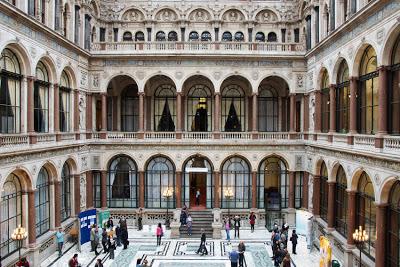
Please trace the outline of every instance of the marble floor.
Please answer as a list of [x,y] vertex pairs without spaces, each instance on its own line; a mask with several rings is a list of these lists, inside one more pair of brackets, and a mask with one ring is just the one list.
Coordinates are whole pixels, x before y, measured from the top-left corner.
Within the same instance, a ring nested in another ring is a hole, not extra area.
[[[84,244],[79,253],[77,247],[71,244],[67,243],[64,248],[62,257],[58,257],[58,253],[55,253],[41,263],[41,267],[49,266],[58,267],[62,267],[67,266],[68,261],[75,253],[79,254],[78,259],[82,267],[93,267],[97,258],[101,258],[105,267],[134,267],[137,259],[146,259],[151,267],[198,267],[202,266],[213,267],[226,267],[230,266],[228,255],[232,248],[236,248],[240,239],[233,239],[229,242],[225,240],[225,233],[223,232],[223,239],[207,239],[207,245],[208,255],[201,256],[195,253],[201,240],[184,238],[182,239],[170,239],[168,230],[165,234],[161,246],[156,246],[156,239],[133,229],[129,229],[129,238],[130,244],[128,249],[124,250],[119,246],[115,252],[115,260],[109,259],[109,254],[102,253],[96,257],[94,253],[90,251],[90,243]],[[248,230],[242,230],[240,240],[244,241],[246,247],[245,260],[245,267],[272,267],[273,264],[270,258],[272,254],[270,243],[271,234],[264,229],[259,229],[252,233]],[[297,251],[297,255],[292,255],[293,266],[302,267],[319,266],[319,252],[315,250],[310,253],[307,249],[305,237],[300,236]],[[289,252],[291,252],[291,245],[289,241]]]

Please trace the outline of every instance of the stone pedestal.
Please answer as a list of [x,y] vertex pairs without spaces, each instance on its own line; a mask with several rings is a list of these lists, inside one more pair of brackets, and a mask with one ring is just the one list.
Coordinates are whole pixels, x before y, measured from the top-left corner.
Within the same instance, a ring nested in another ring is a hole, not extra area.
[[180,237],[180,232],[179,230],[180,226],[180,222],[176,222],[174,221],[170,223],[171,232],[170,237],[172,239],[176,239]]
[[212,225],[213,233],[212,238],[215,239],[221,239],[222,237],[221,231],[222,229],[222,223],[220,222],[213,222]]

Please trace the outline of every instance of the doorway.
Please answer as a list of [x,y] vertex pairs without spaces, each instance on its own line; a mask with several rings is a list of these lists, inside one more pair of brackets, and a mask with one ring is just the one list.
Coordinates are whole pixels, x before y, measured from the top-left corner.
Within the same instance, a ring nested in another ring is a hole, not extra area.
[[[190,189],[190,199],[189,204],[190,204],[189,208],[198,208],[202,209],[206,208],[207,183],[207,173],[195,172],[191,173],[189,173]],[[200,194],[199,203],[196,203],[196,198],[197,192],[198,190]]]

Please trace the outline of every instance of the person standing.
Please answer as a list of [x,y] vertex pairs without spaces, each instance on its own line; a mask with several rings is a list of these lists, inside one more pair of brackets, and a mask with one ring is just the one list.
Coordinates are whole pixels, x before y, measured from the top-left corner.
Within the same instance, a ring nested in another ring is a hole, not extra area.
[[103,228],[102,231],[102,244],[104,252],[105,253],[109,252],[108,251],[107,244],[108,241],[107,232],[105,228]]
[[106,224],[107,229],[112,229],[114,227],[113,222],[114,221],[110,218],[109,218]]
[[95,266],[96,267],[103,267],[103,265],[101,259],[97,259]]
[[229,258],[231,262],[231,267],[237,267],[238,265],[239,253],[235,250],[237,249],[232,249],[232,250],[229,254]]
[[16,264],[16,266],[21,267],[29,267],[30,265],[26,258],[24,257],[22,257]]
[[138,213],[138,231],[141,231],[143,228],[143,224],[142,219],[143,221],[143,210],[140,206]]
[[227,240],[230,241],[230,221],[228,217],[224,222],[225,226],[226,236]]
[[239,237],[240,233],[239,232],[241,224],[240,226],[240,218],[237,214],[234,218],[234,223],[235,239],[237,235],[237,238],[240,238],[240,235]]
[[282,262],[282,267],[290,267],[291,265],[290,254],[288,253],[287,252]]
[[188,235],[191,236],[192,234],[192,226],[193,220],[190,214],[189,214],[186,221]]
[[114,238],[110,237],[109,237],[108,241],[108,245],[109,255],[110,259],[114,259],[114,257],[115,253],[114,252],[116,248],[116,246]]
[[121,229],[119,225],[119,223],[116,227],[115,231],[116,237],[116,244],[118,247],[121,246]]
[[239,267],[243,267],[244,257],[244,253],[246,249],[245,245],[243,241],[240,241],[238,246],[239,260]]
[[63,256],[62,255],[62,250],[64,242],[64,232],[63,234],[62,229],[63,228],[59,227],[58,232],[56,234],[57,245],[58,247],[59,257]]
[[296,234],[296,230],[294,230],[292,231],[292,235],[290,239],[290,240],[292,243],[292,252],[293,254],[297,254],[296,252],[296,248],[298,241],[297,242],[298,238],[298,235]]
[[255,216],[254,212],[251,212],[249,218],[251,229],[252,234],[254,231],[254,227],[256,218],[256,214]]
[[196,194],[196,205],[199,206],[200,204],[200,189],[197,189]]
[[70,259],[68,265],[70,267],[78,267],[79,265],[78,258],[78,254],[74,254],[73,258]]
[[99,255],[99,252],[97,252],[97,248],[99,244],[100,240],[99,231],[98,232],[98,228],[97,225],[94,229],[94,251],[96,256]]
[[127,249],[128,245],[129,245],[128,236],[128,232],[126,223],[125,223],[121,225],[121,240],[124,247],[123,249]]
[[90,233],[90,239],[91,247],[91,251],[89,252],[93,252],[94,250],[94,245],[95,233],[95,229],[96,225],[92,225]]
[[187,209],[186,205],[184,205],[181,211],[180,218],[181,225],[187,226],[186,225],[187,218],[188,212],[187,214]]
[[204,229],[201,229],[202,234],[201,237],[201,241],[198,251],[195,253],[197,254],[201,253],[201,255],[208,255],[208,253],[206,245],[206,235],[204,231]]
[[158,226],[156,230],[157,242],[157,246],[160,246],[161,244],[161,239],[163,235],[163,231],[161,223],[158,223]]

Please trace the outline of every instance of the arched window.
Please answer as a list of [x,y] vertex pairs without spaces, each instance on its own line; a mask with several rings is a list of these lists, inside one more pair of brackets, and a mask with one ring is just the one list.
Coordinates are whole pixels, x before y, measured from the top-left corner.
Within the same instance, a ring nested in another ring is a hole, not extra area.
[[50,193],[49,180],[49,176],[48,172],[45,167],[42,167],[38,175],[37,184],[36,182],[35,200],[36,222],[36,237],[38,237],[49,231],[50,227]]
[[278,131],[278,99],[277,94],[274,88],[270,87],[259,88],[258,105],[258,123],[259,131],[264,132],[271,132]]
[[168,41],[178,41],[178,36],[176,32],[174,31],[172,31],[168,33]]
[[265,34],[261,32],[257,32],[255,38],[256,41],[259,42],[265,42]]
[[375,258],[376,227],[376,211],[374,191],[372,183],[368,175],[364,171],[359,178],[358,187],[357,201],[356,218],[356,226],[362,226],[365,230],[369,237],[368,241],[363,243],[362,251],[371,258]]
[[365,50],[363,55],[361,59],[360,67],[360,71],[359,84],[357,92],[358,97],[357,102],[358,110],[357,114],[358,118],[357,123],[358,132],[364,134],[373,134],[377,131],[378,111],[378,78],[379,74],[377,70],[377,59],[376,54],[374,50],[370,45]]
[[400,114],[400,85],[399,87],[400,81],[400,33],[396,41],[392,51],[392,59],[391,66],[392,78],[388,94],[389,98],[389,112],[388,125],[389,133],[396,135],[400,135],[400,116],[397,115]]
[[139,103],[137,85],[129,85],[122,91],[121,96],[121,131],[128,132],[134,132],[138,131],[139,113]]
[[232,34],[229,32],[224,32],[222,36],[222,41],[227,42],[233,41],[232,40]]
[[321,164],[320,175],[320,216],[323,220],[327,221],[328,205],[328,171],[325,163],[324,162]]
[[63,221],[67,219],[71,216],[71,172],[68,163],[64,163],[62,170],[61,177],[61,220]]
[[43,63],[40,60],[36,68],[36,80],[34,84],[34,128],[36,132],[48,132],[49,122],[49,77],[47,69]]
[[286,165],[284,161],[277,157],[269,157],[263,161],[259,167],[258,174],[258,207],[261,209],[265,209],[271,211],[279,211],[284,208],[287,208],[289,203],[289,187],[288,170]]
[[1,219],[0,223],[1,227],[1,238],[0,242],[1,252],[1,256],[3,259],[10,255],[14,252],[18,250],[18,244],[11,237],[14,230],[20,225],[22,225],[22,195],[21,184],[19,179],[15,174],[10,174],[3,186],[1,193]]
[[277,42],[277,36],[275,32],[272,32],[268,33],[267,37],[267,41],[270,42]]
[[135,37],[135,41],[141,41],[139,42],[145,41],[145,37],[143,32],[142,31],[138,31],[137,33],[136,31]]
[[21,78],[22,78],[20,65],[17,57],[11,50],[6,48],[1,54],[0,65],[1,70],[0,74],[1,78],[0,87],[0,132],[5,134],[10,133],[19,133],[21,125]]
[[329,131],[330,125],[330,109],[329,104],[330,106],[329,81],[329,76],[326,69],[325,69],[322,75],[321,90],[321,132],[326,133]]
[[127,31],[123,33],[123,41],[131,41],[133,40],[132,35],[132,33],[128,31]]
[[214,206],[213,200],[214,192],[214,188],[213,171],[212,166],[208,160],[203,157],[199,156],[194,156],[186,162],[183,170],[184,176],[182,192],[182,199],[187,207],[195,207],[196,193],[197,189],[201,190],[200,191],[200,206],[208,208],[213,208]]
[[387,247],[385,251],[386,253],[386,266],[399,266],[400,260],[400,234],[399,230],[400,222],[400,182],[397,180],[390,190],[389,201],[389,205],[390,205],[387,209],[387,217],[386,241]]
[[174,86],[170,85],[161,85],[155,90],[154,101],[154,123],[156,131],[168,131],[172,132],[175,131],[176,119],[176,90]]
[[207,31],[203,31],[205,32],[202,32],[201,37],[201,41],[211,41],[212,39],[211,33]]
[[61,77],[59,92],[59,117],[60,131],[62,132],[66,132],[70,131],[70,123],[71,119],[70,115],[71,111],[70,98],[70,94],[71,88],[69,79],[67,73],[63,70]]
[[[175,208],[175,170],[173,164],[167,158],[163,157],[156,157],[151,160],[148,165],[146,170],[145,195],[145,208]],[[166,192],[172,192],[172,197],[166,197]]]
[[156,33],[156,41],[166,41],[166,36],[164,32],[162,31],[160,31]]
[[244,34],[241,32],[236,32],[235,35],[235,41],[239,41],[240,42],[244,41]]
[[[247,163],[242,158],[234,157],[229,159],[224,163],[222,172],[221,187],[221,208],[231,208],[246,209],[251,207],[251,186],[250,169]],[[233,197],[229,198],[226,196],[233,193]]]
[[221,121],[224,126],[223,130],[227,132],[238,132],[245,131],[246,127],[245,120],[246,116],[245,115],[245,94],[243,90],[240,86],[236,85],[227,85],[222,91],[222,104]]
[[137,170],[136,165],[130,157],[124,156],[117,156],[111,163],[108,170],[107,191],[107,203],[109,208],[137,208],[138,193],[138,189]]
[[336,94],[336,131],[342,133],[347,133],[349,130],[350,105],[350,96],[349,77],[348,66],[345,60],[343,59],[340,64],[339,67],[337,79]]
[[198,41],[199,39],[199,34],[195,31],[193,31],[189,33],[189,41]]
[[335,202],[335,229],[345,237],[347,237],[347,211],[348,207],[347,192],[347,180],[345,172],[342,166],[340,166],[337,171],[336,179]]
[[188,130],[193,131],[203,132],[212,131],[212,96],[211,89],[204,85],[198,84],[200,85],[195,85],[190,88],[188,93],[187,108],[187,124]]

